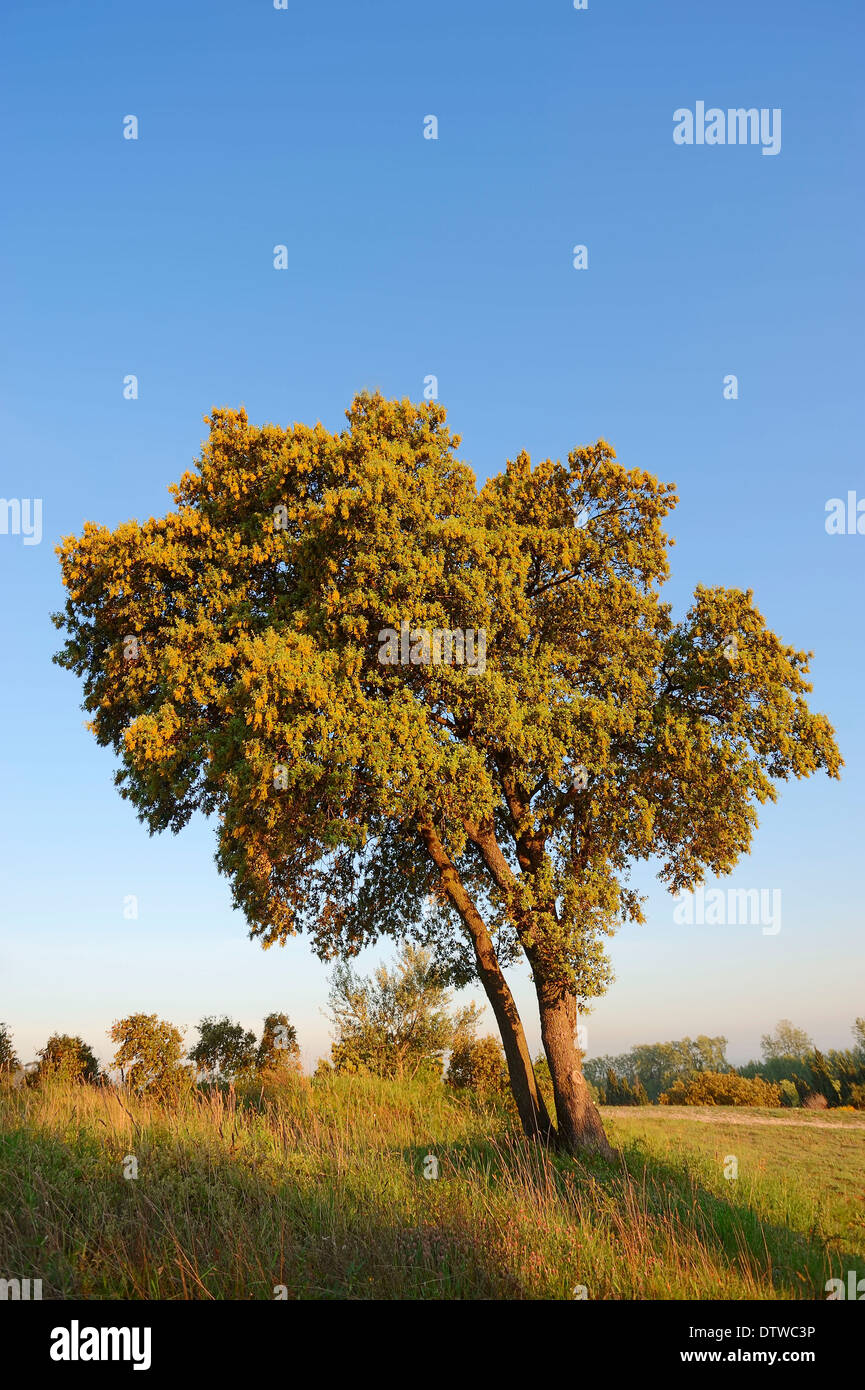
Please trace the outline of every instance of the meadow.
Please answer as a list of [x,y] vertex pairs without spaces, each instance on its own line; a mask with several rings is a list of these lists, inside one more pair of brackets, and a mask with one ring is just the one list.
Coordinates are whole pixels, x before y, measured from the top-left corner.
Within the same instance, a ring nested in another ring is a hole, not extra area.
[[[365,1077],[297,1077],[270,1088],[258,1084],[227,1091],[193,1091],[170,1107],[101,1085],[56,1083],[0,1090],[0,1272],[43,1280],[43,1298],[196,1299],[825,1299],[826,1280],[865,1268],[865,1121],[858,1115],[790,1119],[790,1111],[602,1110],[606,1128],[619,1153],[616,1163],[580,1162],[525,1143],[504,1110],[428,1082],[389,1082]],[[732,1155],[739,1166],[735,1180],[724,1176]]]

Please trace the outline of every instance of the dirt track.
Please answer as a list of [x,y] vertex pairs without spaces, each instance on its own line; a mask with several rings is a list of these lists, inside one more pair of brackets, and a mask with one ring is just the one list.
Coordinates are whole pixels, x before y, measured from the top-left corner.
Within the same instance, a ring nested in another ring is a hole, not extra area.
[[660,1120],[665,1117],[694,1120],[706,1123],[724,1123],[742,1125],[790,1126],[796,1127],[830,1129],[838,1131],[865,1131],[865,1119],[851,1119],[841,1123],[820,1119],[808,1120],[783,1117],[748,1115],[742,1113],[742,1108],[725,1106],[713,1107],[653,1107],[640,1107],[620,1106],[616,1107],[601,1107],[601,1114],[623,1119],[635,1115]]

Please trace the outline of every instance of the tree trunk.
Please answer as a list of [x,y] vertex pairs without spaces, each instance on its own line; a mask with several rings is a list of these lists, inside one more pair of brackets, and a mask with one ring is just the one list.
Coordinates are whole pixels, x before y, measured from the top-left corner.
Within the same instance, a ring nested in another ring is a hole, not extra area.
[[551,1074],[555,1100],[558,1134],[560,1145],[574,1154],[596,1153],[611,1160],[615,1154],[606,1137],[600,1115],[588,1091],[575,1038],[577,1015],[575,996],[568,993],[559,986],[548,985],[536,979],[543,1043]]
[[438,868],[448,896],[456,908],[472,940],[478,973],[498,1024],[507,1063],[511,1089],[526,1137],[555,1143],[555,1130],[536,1082],[528,1046],[516,1005],[495,953],[493,943],[485,924],[432,824],[428,822],[419,824],[420,834],[431,858]]

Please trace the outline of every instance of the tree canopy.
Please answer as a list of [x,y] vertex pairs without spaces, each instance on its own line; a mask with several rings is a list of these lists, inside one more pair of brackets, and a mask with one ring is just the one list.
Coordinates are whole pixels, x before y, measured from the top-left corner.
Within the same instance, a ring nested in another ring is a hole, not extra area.
[[773,1032],[761,1036],[761,1053],[765,1061],[782,1058],[803,1058],[813,1049],[814,1043],[805,1031],[794,1026],[789,1019],[781,1019]]
[[114,1022],[109,1030],[109,1037],[118,1046],[113,1061],[115,1067],[119,1068],[124,1082],[138,1092],[151,1091],[155,1094],[173,1094],[190,1078],[187,1069],[182,1065],[183,1047],[183,1035],[177,1027],[153,1014],[138,1013]]
[[233,1082],[236,1078],[253,1071],[256,1055],[256,1039],[254,1033],[243,1029],[241,1024],[233,1022],[227,1015],[220,1018],[208,1016],[198,1023],[199,1040],[189,1051],[189,1059],[209,1081]]
[[78,1036],[55,1033],[47,1041],[45,1045],[37,1054],[39,1059],[38,1076],[40,1080],[51,1078],[70,1080],[93,1081],[98,1077],[99,1069],[98,1062],[90,1047]]

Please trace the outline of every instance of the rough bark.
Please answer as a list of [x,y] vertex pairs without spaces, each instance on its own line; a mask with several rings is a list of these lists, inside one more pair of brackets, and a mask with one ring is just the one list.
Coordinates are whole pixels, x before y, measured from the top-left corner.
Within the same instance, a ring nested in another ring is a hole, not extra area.
[[576,1031],[577,1013],[575,996],[564,991],[561,986],[551,986],[535,978],[540,1014],[542,1039],[552,1078],[560,1145],[575,1154],[595,1152],[609,1159],[615,1156],[605,1134],[600,1115],[590,1096],[583,1073],[579,1052],[576,1046]]
[[[542,1039],[552,1079],[556,1112],[558,1145],[575,1154],[594,1152],[613,1159],[615,1154],[606,1137],[600,1115],[588,1092],[576,1043],[577,999],[560,984],[548,981],[536,948],[528,944],[533,934],[530,914],[524,920],[517,915],[513,921],[533,971],[539,1007]],[[474,826],[466,824],[465,828],[480,852],[495,882],[505,895],[512,898],[518,884],[490,826]],[[543,856],[543,844],[519,831],[527,812],[509,778],[503,776],[503,785],[512,819],[520,864],[527,871],[536,870]],[[555,913],[555,905],[549,904],[549,912]]]
[[495,953],[493,943],[482,917],[464,886],[432,823],[419,823],[420,834],[428,853],[438,869],[444,886],[472,940],[478,973],[498,1024],[507,1063],[511,1087],[524,1132],[529,1138],[555,1143],[555,1130],[537,1086],[528,1045],[516,1005]]

